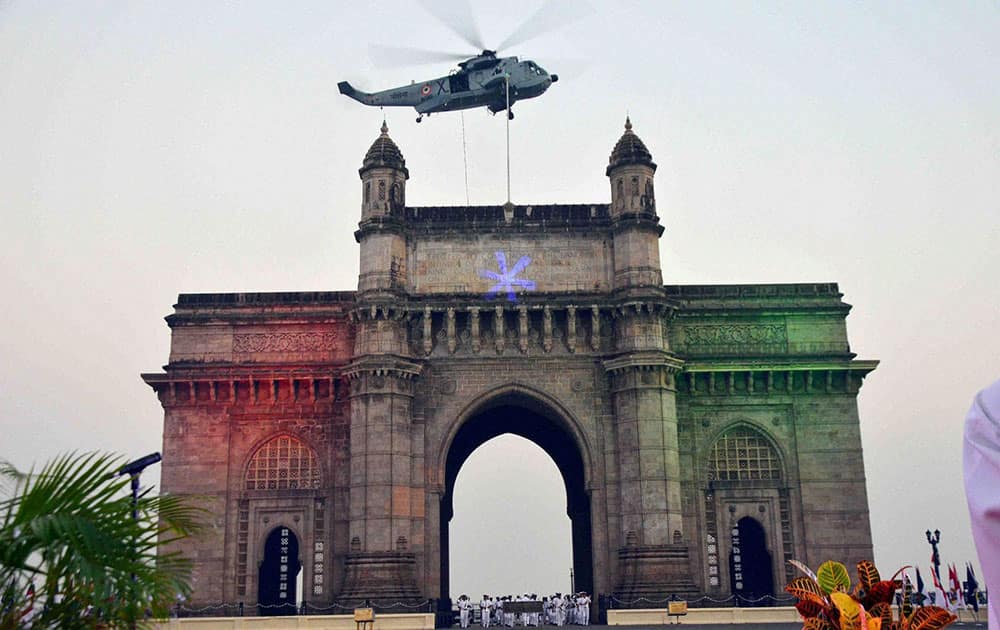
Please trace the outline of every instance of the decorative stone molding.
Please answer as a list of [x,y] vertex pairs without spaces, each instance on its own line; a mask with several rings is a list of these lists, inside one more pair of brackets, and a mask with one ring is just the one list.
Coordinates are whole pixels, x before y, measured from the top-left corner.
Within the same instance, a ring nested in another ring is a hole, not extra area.
[[327,371],[293,372],[276,373],[272,372],[176,372],[164,374],[142,374],[143,380],[155,390],[164,406],[217,405],[236,405],[324,403],[328,404],[344,398],[340,394],[347,389],[346,383],[339,373],[331,375],[331,371],[340,371],[332,368]]
[[345,367],[343,373],[348,379],[357,380],[361,375],[368,374],[376,376],[390,376],[410,380],[416,379],[422,372],[422,364],[413,361],[404,357],[396,356],[379,356],[361,357]]
[[339,336],[334,332],[275,332],[273,333],[238,333],[233,335],[233,353],[257,353],[280,352],[300,353],[330,350],[333,343]]
[[685,368],[680,392],[694,396],[713,395],[828,394],[857,394],[865,376],[877,367],[879,361],[866,361],[856,360],[845,364],[786,366],[779,367],[765,366],[709,366],[688,364]]
[[784,324],[725,324],[721,325],[707,324],[705,325],[691,325],[683,327],[683,339],[682,343],[686,346],[709,346],[732,345],[765,344],[782,344],[787,342],[786,330]]

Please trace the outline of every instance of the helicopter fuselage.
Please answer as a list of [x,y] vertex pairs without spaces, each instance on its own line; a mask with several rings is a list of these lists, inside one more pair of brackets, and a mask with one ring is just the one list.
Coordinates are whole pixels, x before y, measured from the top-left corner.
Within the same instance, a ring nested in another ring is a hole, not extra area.
[[[536,97],[545,92],[559,77],[550,74],[530,60],[519,61],[517,57],[496,58],[485,53],[459,64],[459,70],[445,76],[373,93],[367,93],[355,89],[346,82],[338,83],[340,92],[365,105],[381,107],[412,106],[421,115],[447,111],[461,110],[484,106],[494,113],[504,110],[517,101]],[[509,84],[509,104],[506,92]]]

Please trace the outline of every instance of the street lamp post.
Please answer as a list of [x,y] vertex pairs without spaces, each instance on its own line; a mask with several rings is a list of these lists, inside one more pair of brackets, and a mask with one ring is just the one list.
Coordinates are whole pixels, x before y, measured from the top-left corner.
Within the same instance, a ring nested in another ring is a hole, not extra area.
[[[138,521],[138,510],[139,478],[142,471],[146,468],[161,461],[162,457],[159,452],[155,452],[148,455],[123,465],[119,470],[117,476],[130,475],[132,515],[133,521]],[[135,619],[132,619],[130,625],[131,629],[136,627]],[[131,576],[132,581],[136,582],[136,576],[133,572]],[[133,554],[135,554],[135,541],[133,541]]]
[[935,529],[933,533],[929,530],[925,532],[928,543],[932,546],[932,552],[931,561],[934,567],[934,571],[938,581],[940,584],[940,571],[939,573],[940,559],[938,545],[940,541],[940,530]]

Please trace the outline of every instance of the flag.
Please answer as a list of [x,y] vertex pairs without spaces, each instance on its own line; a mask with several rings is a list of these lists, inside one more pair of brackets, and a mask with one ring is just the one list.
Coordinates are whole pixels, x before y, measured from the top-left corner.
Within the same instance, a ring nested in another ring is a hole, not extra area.
[[935,588],[943,594],[945,598],[945,601],[947,601],[947,596],[946,592],[941,583],[939,575],[937,571],[936,572],[932,566],[932,577]]
[[916,569],[916,578],[917,582],[915,602],[922,606],[926,598],[924,591],[925,586],[921,575],[918,566]]
[[949,584],[949,596],[954,602],[956,606],[964,606],[964,599],[962,596],[962,591],[960,582],[958,576],[957,567],[953,564],[948,566]]
[[973,607],[973,609],[977,614],[979,609],[978,604],[978,599],[977,595],[978,591],[978,583],[975,578],[975,576],[970,563],[967,563],[966,584],[966,602]]

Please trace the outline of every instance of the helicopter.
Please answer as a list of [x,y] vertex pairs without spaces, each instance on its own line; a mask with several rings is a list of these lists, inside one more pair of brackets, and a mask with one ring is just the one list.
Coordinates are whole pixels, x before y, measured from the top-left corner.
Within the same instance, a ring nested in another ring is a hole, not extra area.
[[473,56],[411,48],[370,46],[369,51],[377,66],[399,66],[445,61],[459,61],[458,68],[447,75],[371,93],[358,90],[345,80],[338,83],[339,92],[365,105],[379,107],[413,106],[418,114],[416,122],[434,113],[486,107],[492,115],[506,110],[508,119],[514,119],[512,107],[515,102],[540,96],[559,79],[558,75],[551,74],[534,61],[513,56],[498,56],[497,51],[526,41],[577,19],[590,9],[584,0],[549,0],[495,49],[484,47],[467,0],[447,2],[424,0],[420,4],[445,26],[480,53]]
[[346,80],[337,84],[340,93],[366,105],[375,106],[413,106],[419,114],[415,122],[421,122],[424,115],[441,112],[469,109],[484,106],[493,114],[507,110],[509,120],[515,117],[510,107],[517,101],[539,96],[558,80],[558,75],[549,73],[531,60],[520,61],[517,56],[497,57],[496,51],[484,50],[479,55],[459,63],[459,70],[446,76],[374,93],[368,93],[355,89]]

